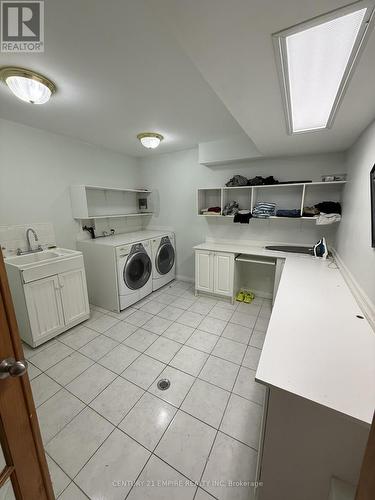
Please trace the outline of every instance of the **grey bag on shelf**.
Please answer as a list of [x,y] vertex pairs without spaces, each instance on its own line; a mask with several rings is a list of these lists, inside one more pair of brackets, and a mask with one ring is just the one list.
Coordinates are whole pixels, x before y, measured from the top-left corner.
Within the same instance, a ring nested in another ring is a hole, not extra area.
[[226,184],[227,187],[246,186],[248,182],[247,178],[243,176],[239,175],[236,175],[230,179]]

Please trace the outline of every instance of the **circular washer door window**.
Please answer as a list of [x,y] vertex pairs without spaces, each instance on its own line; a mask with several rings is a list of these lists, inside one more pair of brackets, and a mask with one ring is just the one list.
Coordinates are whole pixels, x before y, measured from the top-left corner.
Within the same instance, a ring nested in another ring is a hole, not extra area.
[[128,288],[135,290],[141,288],[146,284],[149,279],[151,275],[152,267],[152,263],[150,258],[147,253],[144,252],[135,253],[130,255],[125,265],[123,274],[125,283]]
[[156,267],[159,274],[163,275],[168,273],[172,268],[174,264],[175,260],[175,252],[173,247],[170,242],[160,245],[156,257]]

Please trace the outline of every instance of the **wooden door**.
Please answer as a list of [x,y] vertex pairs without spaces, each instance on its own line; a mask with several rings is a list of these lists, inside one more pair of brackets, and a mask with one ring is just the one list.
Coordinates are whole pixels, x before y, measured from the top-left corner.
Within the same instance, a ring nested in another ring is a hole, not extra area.
[[[2,255],[0,250],[0,375],[4,378],[0,378],[0,442],[1,446],[0,463],[0,498],[15,498],[19,500],[53,500],[54,496],[45,456],[29,380],[27,373],[22,368],[24,357],[19,335]],[[17,366],[14,360],[20,361]]]
[[40,343],[39,340],[44,337],[50,337],[62,331],[64,324],[64,319],[60,291],[60,285],[57,276],[51,276],[29,283],[25,284],[24,289],[27,307],[29,316],[33,339],[36,345]]
[[78,270],[69,271],[58,275],[58,279],[60,287],[65,325],[68,326],[81,320],[86,318],[89,313],[89,305],[87,295],[86,279],[84,269],[76,269]]
[[203,251],[197,250],[195,256],[195,288],[202,291],[207,292],[213,292],[213,273],[212,252],[207,251]]
[[234,276],[234,254],[226,253],[217,253],[217,251],[214,255],[213,273],[214,279],[214,293],[231,297],[233,296]]

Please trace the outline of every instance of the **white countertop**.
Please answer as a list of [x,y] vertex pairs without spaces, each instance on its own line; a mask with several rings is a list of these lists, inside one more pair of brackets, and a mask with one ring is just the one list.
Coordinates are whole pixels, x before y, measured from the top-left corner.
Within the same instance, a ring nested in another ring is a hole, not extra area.
[[259,382],[281,389],[300,396],[365,423],[371,424],[375,403],[375,334],[366,319],[358,319],[356,315],[363,315],[356,301],[339,270],[332,261],[319,259],[310,256],[270,251],[262,247],[250,246],[239,243],[228,244],[207,242],[193,248],[196,249],[285,258],[285,263],[257,371],[256,378]]

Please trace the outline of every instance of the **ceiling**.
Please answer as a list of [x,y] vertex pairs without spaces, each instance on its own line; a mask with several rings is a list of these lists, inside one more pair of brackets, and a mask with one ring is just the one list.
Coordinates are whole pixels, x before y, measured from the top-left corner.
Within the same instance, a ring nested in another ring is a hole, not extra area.
[[[0,89],[0,117],[66,135],[136,156],[181,150],[204,142],[227,138],[244,131],[264,156],[296,155],[346,150],[375,116],[375,66],[373,62],[375,51],[375,33],[372,33],[355,71],[332,129],[291,136],[287,134],[271,38],[271,34],[346,4],[346,0],[205,0],[79,0],[47,0],[45,10],[45,54],[0,54],[0,65],[20,65],[41,72],[56,82],[59,91],[46,106],[30,106],[13,98],[3,85]],[[150,130],[162,133],[166,138],[157,151],[147,151],[137,142],[136,133]]]

